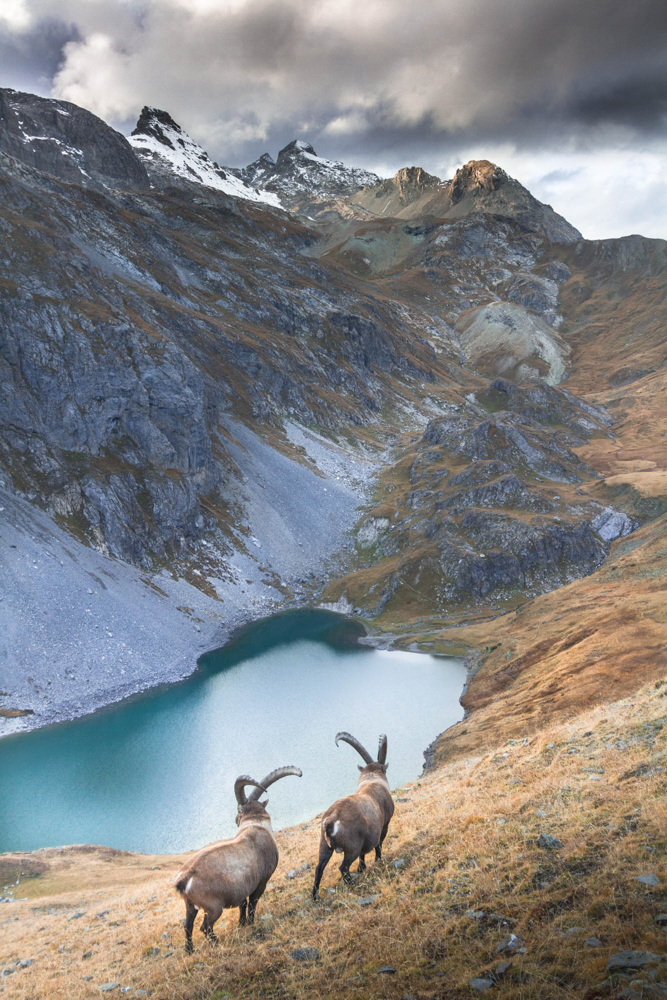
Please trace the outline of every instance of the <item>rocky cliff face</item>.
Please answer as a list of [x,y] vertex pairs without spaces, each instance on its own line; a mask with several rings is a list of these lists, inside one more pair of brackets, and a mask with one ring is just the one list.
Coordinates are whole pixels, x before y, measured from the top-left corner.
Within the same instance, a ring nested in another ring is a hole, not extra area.
[[145,189],[149,183],[146,171],[132,151],[127,139],[93,114],[71,103],[48,99],[7,89],[0,89],[0,150],[20,162],[67,182],[96,188]]

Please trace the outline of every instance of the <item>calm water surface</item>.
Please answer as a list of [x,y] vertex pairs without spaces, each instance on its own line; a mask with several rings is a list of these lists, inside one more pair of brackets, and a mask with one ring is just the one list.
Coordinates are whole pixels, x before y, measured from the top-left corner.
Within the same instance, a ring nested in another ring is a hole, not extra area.
[[458,701],[466,675],[461,661],[411,653],[376,651],[356,643],[363,631],[358,624],[326,611],[287,612],[246,627],[228,645],[202,658],[198,672],[183,683],[154,690],[84,718],[0,740],[0,852],[76,843],[90,843],[146,852],[167,853],[195,848],[235,832],[233,782],[243,772],[260,780],[275,767],[293,763],[303,769],[303,778],[288,777],[271,788],[269,809],[275,829],[308,819],[357,786],[359,756],[349,745],[334,746],[334,734],[347,729],[360,739],[374,757],[380,732],[388,733],[389,782],[393,788],[419,776],[427,743],[464,714]]

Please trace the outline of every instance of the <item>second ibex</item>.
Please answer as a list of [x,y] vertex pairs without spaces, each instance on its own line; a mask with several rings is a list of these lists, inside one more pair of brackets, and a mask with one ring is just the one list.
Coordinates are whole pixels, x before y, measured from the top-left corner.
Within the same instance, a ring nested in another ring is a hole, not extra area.
[[312,894],[314,899],[318,898],[319,886],[324,870],[334,851],[344,854],[340,869],[343,879],[347,882],[351,881],[350,865],[359,857],[358,871],[363,872],[366,866],[365,855],[374,848],[377,861],[381,859],[382,847],[395,808],[386,776],[387,736],[380,737],[377,761],[373,760],[361,743],[347,732],[339,732],[335,737],[336,745],[342,740],[348,743],[358,751],[365,763],[364,767],[359,766],[361,773],[357,792],[335,802],[322,816],[319,857]]

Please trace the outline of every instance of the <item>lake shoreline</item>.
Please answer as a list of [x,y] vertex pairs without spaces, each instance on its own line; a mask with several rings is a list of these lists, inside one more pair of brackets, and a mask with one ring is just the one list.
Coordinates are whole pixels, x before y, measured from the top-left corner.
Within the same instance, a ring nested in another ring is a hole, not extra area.
[[191,676],[201,655],[223,644],[236,627],[311,599],[322,590],[333,571],[331,560],[343,555],[352,543],[350,535],[381,459],[354,454],[294,425],[289,434],[308,457],[305,463],[276,451],[247,428],[229,420],[238,471],[234,486],[245,507],[241,529],[222,565],[210,567],[208,542],[204,539],[188,568],[168,566],[156,572],[120,561],[90,545],[8,487],[0,476],[0,635],[0,709],[32,711],[33,715],[0,718],[0,738],[74,719],[159,684],[177,682]]
[[[170,664],[168,672],[161,671],[152,676],[143,678],[133,685],[125,685],[103,692],[103,698],[92,696],[86,703],[85,696],[77,696],[77,708],[62,705],[57,708],[42,710],[39,714],[30,708],[7,707],[5,715],[0,709],[0,742],[7,737],[63,724],[91,716],[142,695],[164,688],[178,685],[194,677],[200,668],[200,661],[208,655],[226,646],[240,630],[264,620],[269,609],[271,618],[292,611],[330,610],[325,606],[286,602],[281,603],[276,600],[274,608],[247,609],[240,611],[223,626],[214,622],[205,630],[201,628],[202,639],[192,645],[192,653]],[[383,649],[391,649],[392,645],[372,635],[368,622],[362,622],[367,634],[359,639],[358,643]]]
[[234,783],[240,772],[260,776],[285,761],[303,768],[303,779],[286,783],[272,799],[272,816],[277,829],[301,823],[356,786],[358,757],[351,750],[334,746],[334,734],[341,729],[355,733],[374,756],[380,732],[389,734],[391,785],[397,787],[421,777],[424,746],[445,727],[463,717],[460,694],[466,672],[461,660],[408,650],[375,649],[358,641],[367,631],[358,620],[322,609],[293,609],[258,620],[237,631],[230,642],[199,659],[199,670],[181,683],[166,685],[70,722],[43,728],[0,743],[0,799],[14,804],[0,819],[0,850],[7,852],[73,843],[106,844],[115,849],[146,853],[177,853],[234,833]]

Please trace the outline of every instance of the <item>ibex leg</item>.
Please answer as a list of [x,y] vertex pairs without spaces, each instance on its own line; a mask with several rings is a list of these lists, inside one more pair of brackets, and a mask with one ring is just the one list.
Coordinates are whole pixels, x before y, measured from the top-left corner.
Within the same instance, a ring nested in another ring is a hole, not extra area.
[[247,920],[248,924],[253,924],[254,920],[256,907],[258,902],[265,890],[267,882],[265,881],[259,885],[249,897],[248,902],[248,913]]
[[186,940],[185,946],[186,952],[190,953],[193,951],[192,938],[192,932],[195,919],[198,912],[198,908],[186,898],[186,915],[184,921],[185,936]]
[[388,830],[388,822],[383,828],[380,839],[379,844],[376,846],[375,851],[376,861],[381,860],[382,856],[382,848],[383,842],[387,834]]
[[333,853],[333,849],[324,840],[320,842],[319,861],[316,870],[314,884],[312,892],[312,899],[317,900],[319,891],[319,887],[323,873]]
[[239,924],[242,926],[246,924],[247,900],[244,900],[241,904],[239,908]]
[[350,871],[350,866],[356,858],[357,854],[348,854],[346,853],[340,867],[341,875],[346,884],[351,884],[353,880]]
[[219,908],[206,913],[202,922],[201,927],[202,931],[210,941],[214,942],[218,941],[217,937],[214,932],[213,927],[222,912],[222,907]]
[[361,854],[359,858],[358,872],[364,872],[366,868],[365,858],[365,854]]

